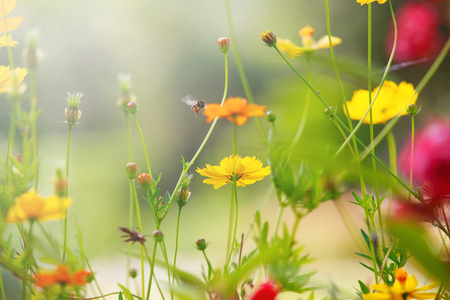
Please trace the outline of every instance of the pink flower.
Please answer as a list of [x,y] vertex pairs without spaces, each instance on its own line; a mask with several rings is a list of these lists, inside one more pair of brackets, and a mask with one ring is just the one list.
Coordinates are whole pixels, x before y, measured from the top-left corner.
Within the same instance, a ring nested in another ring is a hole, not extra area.
[[[396,14],[398,29],[397,47],[394,57],[394,61],[399,63],[418,60],[435,56],[440,50],[447,38],[446,35],[441,32],[440,27],[444,24],[442,15],[437,6],[430,2],[420,2],[414,1],[406,4],[397,9]],[[394,30],[392,26],[387,38],[386,47],[386,51],[390,54],[393,45],[394,37]]]
[[254,292],[250,298],[250,300],[274,300],[280,291],[278,287],[276,287],[275,283],[271,281],[262,284],[256,288]]
[[413,157],[411,162],[411,142],[408,142],[402,150],[399,157],[400,165],[400,169],[408,176],[412,167],[414,183],[422,187],[422,193],[434,199],[446,199],[450,193],[450,124],[443,121],[434,121],[427,126],[415,136]]

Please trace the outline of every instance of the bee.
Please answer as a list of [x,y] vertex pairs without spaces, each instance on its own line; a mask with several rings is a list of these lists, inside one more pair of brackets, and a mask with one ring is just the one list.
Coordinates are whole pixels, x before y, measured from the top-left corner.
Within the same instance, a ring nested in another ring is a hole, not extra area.
[[193,96],[188,95],[184,97],[181,100],[191,107],[191,109],[195,112],[196,116],[197,116],[200,111],[206,107],[206,102],[203,100],[197,100],[192,97]]

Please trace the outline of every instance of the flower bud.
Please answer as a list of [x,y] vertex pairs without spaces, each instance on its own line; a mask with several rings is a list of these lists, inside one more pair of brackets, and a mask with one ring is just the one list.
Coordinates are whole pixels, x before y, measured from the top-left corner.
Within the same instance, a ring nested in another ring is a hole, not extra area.
[[129,179],[135,179],[137,177],[138,173],[138,166],[137,164],[133,162],[130,162],[126,164],[126,173]]
[[134,268],[133,268],[129,270],[129,276],[132,278],[136,278],[137,276],[137,270]]
[[163,240],[163,234],[161,230],[155,230],[153,233],[153,237],[154,237],[156,242],[162,242]]
[[37,40],[38,33],[36,30],[32,30],[26,37],[26,45],[22,54],[24,60],[28,68],[34,69],[36,68],[38,64],[44,57],[45,56],[43,52],[39,47],[38,49]]
[[82,93],[70,94],[69,92],[67,98],[68,106],[65,110],[66,123],[70,126],[68,127],[72,127],[76,126],[78,121],[81,117],[81,112],[78,108],[80,103],[80,100],[83,95]]
[[181,185],[181,186],[177,192],[176,198],[177,204],[181,207],[182,207],[187,204],[188,200],[190,196],[189,186],[192,179],[193,175],[185,175],[182,180]]
[[196,240],[195,245],[198,250],[203,251],[207,248],[208,243],[206,243],[205,239],[201,238]]
[[127,106],[128,112],[134,115],[138,110],[138,107],[136,103],[132,101],[130,102],[129,102]]
[[67,178],[65,178],[62,172],[62,169],[58,168],[56,171],[56,177],[54,180],[54,184],[55,194],[61,197],[64,197],[66,194],[67,187],[68,183]]
[[[335,118],[334,117],[334,115],[335,113],[336,115],[337,108],[329,107],[324,110],[325,117],[326,116],[331,119]],[[334,112],[334,114],[332,113]]]
[[277,116],[274,112],[270,111],[269,110],[266,114],[266,118],[268,122],[272,123],[276,121]]
[[230,41],[228,37],[222,37],[218,39],[218,46],[219,50],[223,53],[227,53],[229,49],[229,45]]
[[269,31],[266,31],[261,34],[261,36],[262,40],[270,47],[272,47],[276,45],[277,41],[276,37],[273,32]]
[[407,112],[410,116],[414,116],[418,114],[420,112],[421,108],[421,106],[419,107],[418,108],[416,104],[412,104],[408,106],[406,110],[407,110]]
[[142,189],[145,190],[149,189],[151,185],[151,179],[152,181],[150,174],[146,173],[140,173],[137,178],[139,184]]

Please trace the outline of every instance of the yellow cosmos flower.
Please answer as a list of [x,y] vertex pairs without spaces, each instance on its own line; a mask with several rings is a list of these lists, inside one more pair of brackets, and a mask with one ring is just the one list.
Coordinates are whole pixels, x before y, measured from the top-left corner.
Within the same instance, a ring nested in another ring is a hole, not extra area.
[[24,18],[20,17],[18,17],[4,18],[15,8],[16,2],[16,0],[0,0],[0,34],[2,33],[9,32],[17,28],[20,24]]
[[237,155],[235,156],[231,155],[230,157],[226,157],[220,162],[220,166],[211,166],[208,163],[204,169],[197,168],[197,172],[201,175],[211,177],[202,181],[207,184],[213,184],[215,189],[216,189],[234,180],[235,178],[237,186],[244,186],[255,183],[257,181],[261,180],[266,176],[270,174],[270,166],[265,167],[263,168],[262,162],[254,157],[249,157],[247,156],[243,158]]
[[[407,106],[416,102],[418,96],[412,84],[401,82],[397,87],[397,84],[391,81],[385,81],[372,107],[372,116],[373,124],[384,123],[396,116],[398,114],[403,115],[407,115],[406,108]],[[369,95],[368,90],[359,90],[354,92],[351,101],[347,101],[347,105],[351,119],[356,120],[361,120],[369,106]],[[368,114],[362,123],[369,124],[370,122],[370,118]],[[371,92],[372,101],[379,87],[377,87]]]
[[386,2],[387,0],[357,0],[357,3],[360,3],[361,5],[368,4],[373,2],[377,2],[376,1],[379,3],[377,4],[382,4]]
[[[320,49],[325,49],[330,47],[329,43],[328,36],[324,36],[317,41],[313,40],[314,31],[314,27],[306,26],[300,30],[299,34],[302,40],[302,46],[298,46],[293,43],[288,39],[277,39],[277,46],[280,51],[287,54],[289,57],[294,58],[300,56],[305,52],[311,52]],[[337,37],[331,36],[331,42],[333,47],[340,44],[343,41]]]
[[0,50],[3,47],[7,46],[10,47],[17,47],[15,46],[19,43],[17,41],[13,41],[10,34],[5,34],[0,37]]
[[37,220],[44,221],[54,219],[61,219],[65,217],[65,211],[71,204],[71,198],[66,198],[64,199],[56,195],[45,198],[43,198],[34,191],[27,192],[17,197],[15,204],[9,209],[6,219],[7,222],[12,223],[19,223],[28,220]]
[[422,293],[423,291],[430,290],[440,285],[435,282],[417,289],[418,283],[414,275],[410,275],[402,269],[397,269],[394,275],[396,279],[392,287],[384,283],[371,285],[371,289],[375,290],[377,292],[362,295],[364,300],[398,300],[421,299],[435,299],[437,293],[431,292]]
[[11,71],[9,66],[0,66],[0,94],[3,93],[9,92],[11,88],[17,90],[19,86],[24,79],[24,78],[27,74],[27,69],[23,68],[17,68]]

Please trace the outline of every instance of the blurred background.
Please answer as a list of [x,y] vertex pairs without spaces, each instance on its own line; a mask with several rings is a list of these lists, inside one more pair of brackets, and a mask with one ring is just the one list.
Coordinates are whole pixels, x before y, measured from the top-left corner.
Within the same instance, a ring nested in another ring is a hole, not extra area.
[[[128,225],[128,180],[125,174],[127,156],[124,112],[116,105],[119,94],[118,74],[131,74],[133,91],[139,101],[138,118],[144,133],[154,174],[162,174],[160,185],[161,193],[172,192],[181,171],[181,155],[190,161],[209,128],[202,113],[197,116],[180,99],[189,94],[208,103],[219,102],[223,94],[224,78],[223,54],[217,49],[217,38],[229,35],[225,3],[221,1],[192,0],[188,1],[44,0],[39,1],[21,0],[11,15],[25,18],[20,27],[11,34],[20,44],[13,50],[16,66],[23,66],[21,53],[26,35],[33,31],[38,31],[39,46],[46,54],[37,71],[37,87],[38,107],[43,109],[39,122],[40,193],[47,195],[53,192],[52,180],[57,167],[64,167],[68,128],[64,123],[67,92],[84,94],[81,104],[82,118],[72,134],[70,180],[70,194],[75,202],[69,212],[72,222],[69,226],[70,246],[76,248],[77,226],[81,229],[86,253],[91,259],[99,281],[108,286],[103,292],[117,291],[116,283],[125,281],[125,246],[116,227]],[[256,103],[267,106],[278,115],[277,125],[282,139],[289,141],[295,133],[302,112],[305,87],[274,50],[264,46],[259,34],[269,29],[281,38],[288,38],[300,45],[298,30],[308,24],[316,29],[316,40],[326,34],[325,9],[323,1],[262,0],[230,1],[238,48]],[[326,202],[300,224],[299,241],[316,261],[310,268],[320,270],[319,280],[345,283],[350,295],[365,270],[357,262],[356,249],[333,203]],[[179,266],[200,271],[201,258],[193,246],[196,239],[203,238],[210,242],[209,251],[221,264],[225,252],[230,190],[226,187],[217,190],[203,184],[199,175],[194,175],[191,203],[184,208],[181,220]],[[398,69],[389,73],[388,79],[396,82],[407,81],[416,86],[426,72],[448,35],[449,1],[423,1],[395,1],[394,7],[400,13],[409,5],[403,28],[413,28],[403,34],[405,49],[420,49],[415,44],[408,48],[408,42],[422,41],[423,51],[396,58]],[[335,49],[348,101],[355,89],[367,89],[367,6],[361,6],[353,1],[330,1],[331,33],[344,41]],[[416,101],[423,109],[417,120],[419,128],[431,118],[438,117],[448,118],[450,94],[449,88],[450,63],[448,57]],[[304,135],[299,144],[299,152],[316,153],[325,148],[333,150],[342,142],[333,125],[324,117],[322,105],[313,99]],[[389,54],[387,37],[391,28],[389,5],[373,4],[373,80],[380,79]],[[339,92],[328,50],[320,50],[313,55],[313,85],[330,104],[340,106]],[[231,126],[226,120],[220,120],[206,147],[191,170],[209,164],[216,165],[232,152],[231,139]],[[240,207],[239,230],[244,233],[271,181],[267,179],[239,191]],[[266,164],[265,149],[255,122],[250,120],[238,130],[238,151],[241,156],[255,155]],[[229,56],[230,79],[228,96],[245,97],[231,50]],[[0,104],[0,152],[5,150],[9,115],[9,103],[3,95]],[[163,224],[168,248],[172,250],[176,216],[175,207]],[[134,160],[145,170],[145,161],[138,132],[132,122]],[[399,148],[409,135],[409,120],[405,116],[394,130]],[[276,201],[272,194],[262,211],[263,218],[275,221]],[[151,234],[155,228],[145,202],[141,201],[144,217],[144,234]],[[346,193],[340,201],[351,210],[355,221],[361,221],[360,212],[347,203],[352,198]],[[305,59],[301,57],[290,60],[301,72],[306,70]],[[46,226],[60,233],[59,222],[49,222]],[[0,51],[2,65],[8,65],[6,51]],[[367,128],[362,128],[359,136],[367,141]],[[425,13],[425,20],[413,16],[417,13]],[[262,118],[263,126],[268,130],[270,125]],[[344,265],[348,276],[340,276]],[[385,148],[382,143],[379,150],[382,157]]]

